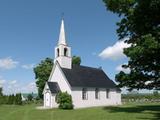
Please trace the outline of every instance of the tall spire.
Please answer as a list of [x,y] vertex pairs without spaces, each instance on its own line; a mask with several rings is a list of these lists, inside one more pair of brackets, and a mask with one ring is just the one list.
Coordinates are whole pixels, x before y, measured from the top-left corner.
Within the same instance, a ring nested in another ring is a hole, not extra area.
[[71,51],[71,47],[70,47],[67,45],[65,35],[64,22],[63,15],[62,17],[61,26],[60,31],[58,44],[55,48],[55,56],[54,63],[58,62],[61,67],[64,68],[71,69],[72,67],[72,62]]
[[65,34],[64,23],[64,19],[62,18],[60,31],[59,38],[58,45],[62,44],[63,45],[67,45],[66,38],[65,39]]

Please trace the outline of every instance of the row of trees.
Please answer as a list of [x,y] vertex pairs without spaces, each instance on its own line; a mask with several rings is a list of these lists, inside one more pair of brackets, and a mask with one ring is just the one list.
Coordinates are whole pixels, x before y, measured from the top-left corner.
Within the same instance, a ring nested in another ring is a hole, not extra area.
[[157,102],[155,101],[160,102],[160,93],[159,95],[158,91],[154,91],[156,92],[153,92],[153,94],[143,94],[145,93],[141,94],[143,93],[139,94],[141,93],[137,94],[139,93],[133,94],[122,94],[122,99],[125,103],[126,102],[133,101],[131,102],[136,101],[144,101],[142,102],[146,101],[149,102],[147,101],[153,102]]
[[3,95],[2,90],[2,88],[0,88],[0,104],[11,104],[9,105],[13,104],[18,105],[22,105],[22,100],[21,93],[18,93],[14,95],[15,94],[9,95]]

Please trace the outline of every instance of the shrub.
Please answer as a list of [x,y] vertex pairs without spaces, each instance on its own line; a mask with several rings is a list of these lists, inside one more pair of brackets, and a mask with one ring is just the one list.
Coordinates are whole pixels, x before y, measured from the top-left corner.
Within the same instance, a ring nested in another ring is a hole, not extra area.
[[71,95],[70,95],[66,92],[59,92],[56,97],[57,103],[59,104],[59,108],[62,109],[73,109],[72,99]]

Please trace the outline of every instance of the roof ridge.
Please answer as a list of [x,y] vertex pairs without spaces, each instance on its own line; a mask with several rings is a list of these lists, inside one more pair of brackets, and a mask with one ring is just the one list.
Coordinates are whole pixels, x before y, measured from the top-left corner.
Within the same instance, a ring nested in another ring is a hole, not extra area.
[[91,68],[91,69],[102,70],[103,72],[103,69],[94,67],[82,65],[74,65],[72,66],[80,67]]

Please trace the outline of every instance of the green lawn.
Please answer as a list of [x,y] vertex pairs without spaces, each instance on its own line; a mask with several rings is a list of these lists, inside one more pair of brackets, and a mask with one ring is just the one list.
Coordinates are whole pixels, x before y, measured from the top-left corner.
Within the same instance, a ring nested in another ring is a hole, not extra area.
[[2,105],[0,107],[0,120],[160,120],[160,103],[150,103],[146,104],[131,104],[115,107],[99,107],[83,109],[69,110],[61,110],[57,109],[47,110],[38,110],[34,108],[37,106],[33,105],[16,106]]

